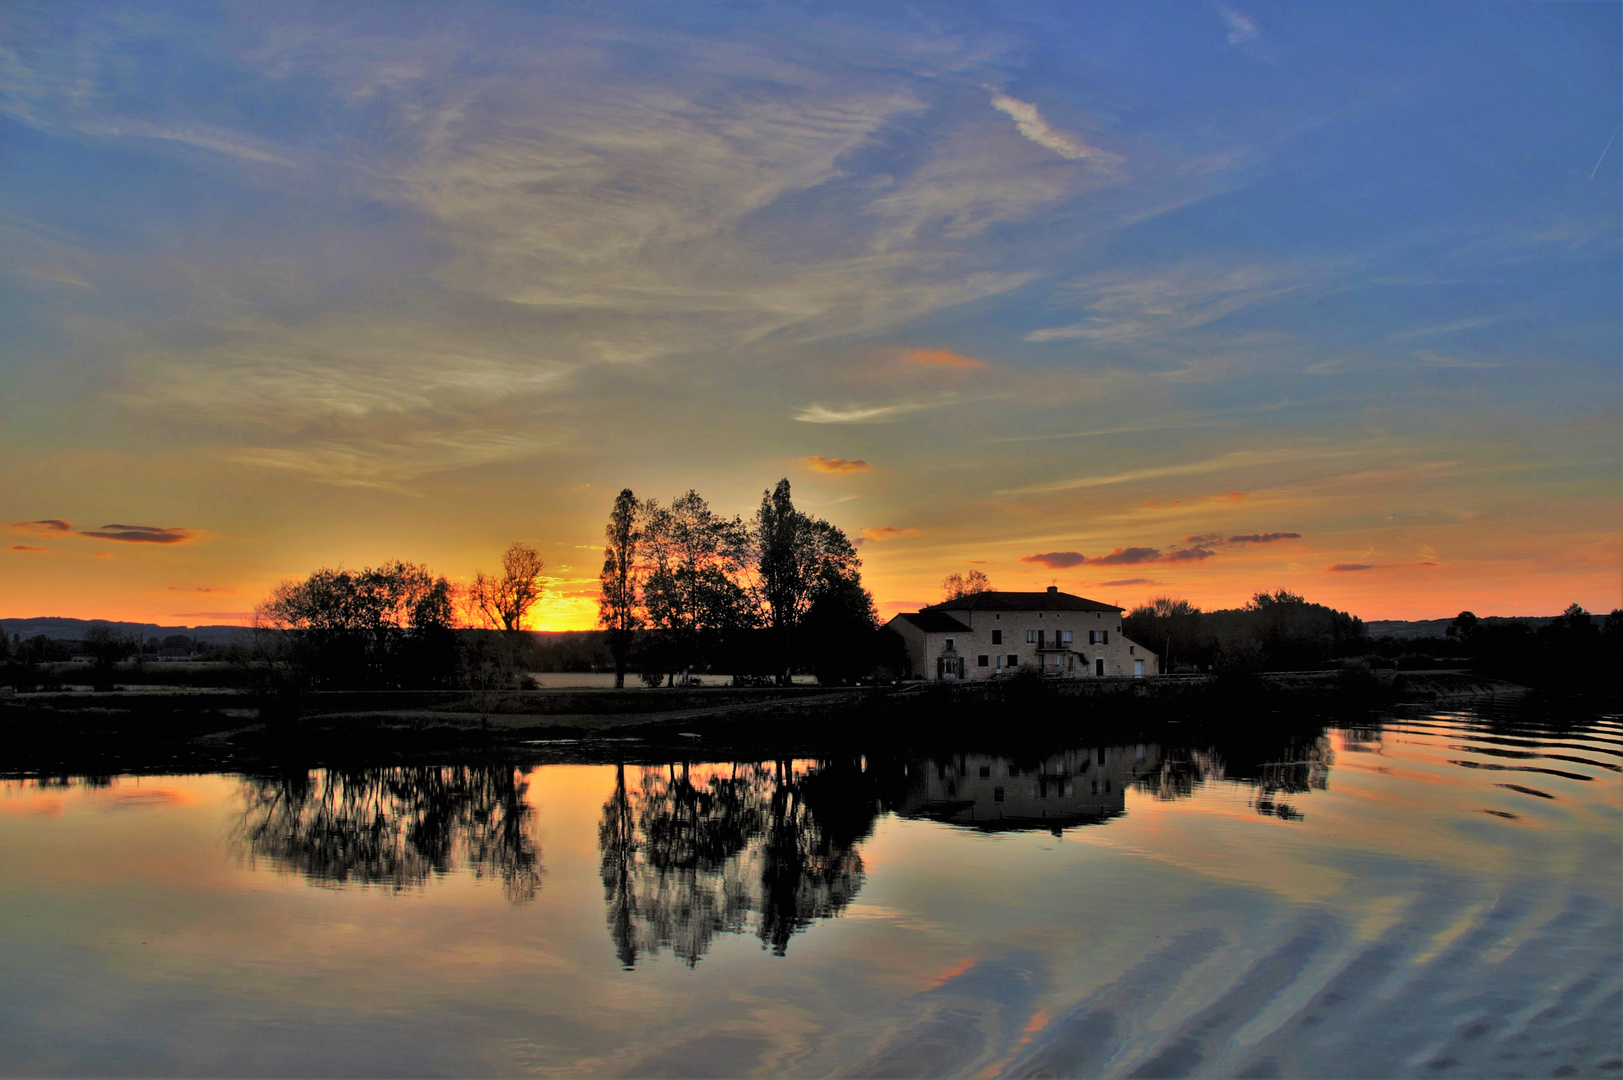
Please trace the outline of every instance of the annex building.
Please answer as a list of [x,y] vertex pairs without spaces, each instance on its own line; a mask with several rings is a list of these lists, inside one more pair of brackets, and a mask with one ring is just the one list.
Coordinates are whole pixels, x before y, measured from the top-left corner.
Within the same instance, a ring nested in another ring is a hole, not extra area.
[[1065,678],[1138,677],[1159,674],[1157,655],[1122,634],[1121,608],[1062,592],[1052,585],[1044,592],[989,591],[967,595],[892,618],[886,625],[906,642],[911,677],[922,679],[986,679],[1032,667],[1048,676]]

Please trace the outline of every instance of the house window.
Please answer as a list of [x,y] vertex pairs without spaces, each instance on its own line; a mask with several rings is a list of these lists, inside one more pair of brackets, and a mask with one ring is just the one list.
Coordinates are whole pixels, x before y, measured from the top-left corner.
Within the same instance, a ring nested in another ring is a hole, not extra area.
[[1108,644],[1109,640],[1109,630],[1100,631],[1100,644]]
[[1008,654],[1006,666],[1012,668],[1018,666],[1018,656],[1015,654]]
[[979,766],[979,776],[983,778],[989,778],[991,774],[990,766]]
[[954,639],[949,637],[945,639],[945,649],[949,651],[954,650]]
[[1029,644],[1034,644],[1036,640],[1036,631],[1034,630],[1028,629],[1027,633],[1026,642]]
[[993,793],[994,801],[1000,803],[1004,801],[1005,789],[1001,786],[995,787]]
[[1066,629],[1063,633],[1063,643],[1069,646],[1072,642],[1072,632]]
[[1098,631],[1094,630],[1090,630],[1088,633],[1088,644],[1098,644]]
[[977,667],[986,667],[990,666],[990,659],[989,655],[979,655],[977,658]]
[[1000,621],[1001,617],[1000,613],[994,615],[995,621]]
[[1135,655],[1136,651],[1136,647],[1129,645],[1129,655]]
[[992,631],[992,644],[997,645],[1002,645],[1002,631],[996,629]]

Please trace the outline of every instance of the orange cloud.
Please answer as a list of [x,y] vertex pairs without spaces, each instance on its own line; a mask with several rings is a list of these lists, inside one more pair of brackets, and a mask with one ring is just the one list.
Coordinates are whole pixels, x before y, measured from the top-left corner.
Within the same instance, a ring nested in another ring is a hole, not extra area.
[[872,467],[868,462],[858,459],[833,458],[818,456],[811,456],[800,459],[802,463],[819,472],[840,474],[845,473],[859,473],[872,471]]
[[866,529],[862,530],[858,537],[863,541],[880,541],[899,536],[919,534],[920,530],[909,528],[899,528],[887,526]]
[[940,349],[918,349],[907,353],[904,359],[911,363],[969,369],[983,368],[987,365],[980,360]]
[[1371,564],[1342,563],[1338,563],[1326,567],[1326,572],[1350,572],[1370,570],[1377,568]]
[[48,551],[48,549],[25,545],[13,545],[10,550],[21,552],[34,553],[43,553]]
[[1130,578],[1099,582],[1099,585],[1103,587],[1126,587],[1131,586],[1157,584],[1156,580],[1141,578]]

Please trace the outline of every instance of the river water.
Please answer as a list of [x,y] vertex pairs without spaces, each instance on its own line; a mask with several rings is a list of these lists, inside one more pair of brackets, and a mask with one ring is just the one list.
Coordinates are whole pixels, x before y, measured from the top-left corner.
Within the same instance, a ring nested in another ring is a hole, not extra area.
[[1082,740],[1015,756],[941,752],[817,761],[651,760],[557,764],[291,771],[265,774],[0,780],[0,1074],[379,1074],[1227,1076],[1621,1076],[1623,1066],[1623,728],[1615,717],[1562,720],[1470,711],[1417,712],[1360,728],[1304,727],[1241,739],[1176,735],[1110,745]]

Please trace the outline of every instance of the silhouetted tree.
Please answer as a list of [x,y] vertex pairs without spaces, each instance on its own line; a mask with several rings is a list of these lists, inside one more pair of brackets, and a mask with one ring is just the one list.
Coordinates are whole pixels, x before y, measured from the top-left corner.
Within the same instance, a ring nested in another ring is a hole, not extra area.
[[1201,630],[1201,610],[1187,600],[1161,597],[1133,610],[1123,619],[1123,630],[1129,638],[1161,651],[1161,671],[1170,673],[1175,657],[1182,663],[1205,663]]
[[511,544],[502,557],[503,572],[499,577],[477,571],[468,590],[468,606],[475,619],[489,628],[511,633],[522,630],[525,617],[541,597],[544,587],[541,577],[545,564],[538,551],[521,541]]
[[608,643],[614,663],[615,687],[622,688],[635,631],[642,625],[639,610],[639,552],[642,536],[637,520],[639,505],[631,489],[625,488],[616,497],[605,532],[604,562],[600,575],[599,623],[608,631]]
[[779,682],[789,682],[792,650],[803,619],[819,596],[854,585],[860,590],[860,560],[853,545],[840,529],[823,520],[803,514],[793,506],[789,481],[785,478],[764,495],[754,524],[759,594],[778,657],[775,666]]
[[[723,635],[753,622],[749,595],[738,579],[749,561],[749,534],[741,519],[717,516],[702,497],[691,490],[664,508],[652,499],[643,505],[641,525],[647,570],[642,582],[642,614],[655,639],[646,653],[656,672],[662,670],[674,677],[674,672],[690,670]],[[651,673],[645,664],[644,677]]]
[[870,674],[889,659],[882,651],[885,646],[871,595],[852,577],[835,578],[817,592],[802,622],[800,630],[801,652],[819,682],[827,684],[850,683]]
[[1469,641],[1475,633],[1479,623],[1478,618],[1472,611],[1463,611],[1450,623],[1445,632],[1446,636],[1450,638],[1457,638],[1463,641]]
[[255,632],[273,656],[289,662],[318,686],[393,686],[444,683],[454,677],[457,661],[452,590],[447,581],[417,564],[396,561],[357,572],[323,568],[305,579],[283,581],[255,611]]
[[948,601],[975,594],[991,591],[992,585],[988,575],[977,569],[973,569],[964,574],[954,572],[946,576],[942,584],[944,599]]

